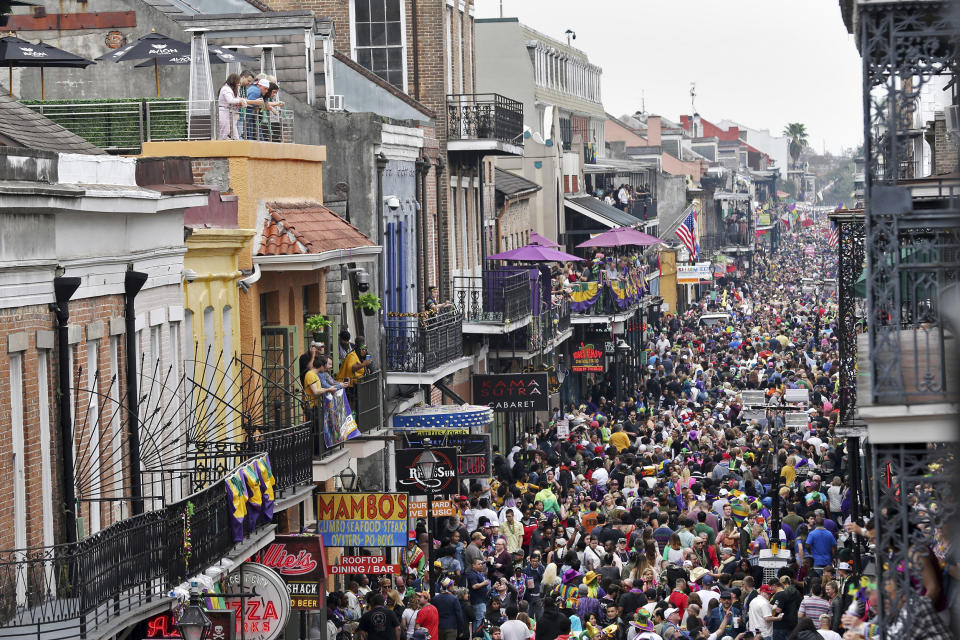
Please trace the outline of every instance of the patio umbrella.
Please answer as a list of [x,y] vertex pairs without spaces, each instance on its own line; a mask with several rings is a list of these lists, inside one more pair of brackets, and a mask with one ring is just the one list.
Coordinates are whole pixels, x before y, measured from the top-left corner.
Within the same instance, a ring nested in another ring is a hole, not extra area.
[[643,246],[648,246],[662,242],[658,238],[629,227],[619,227],[604,232],[578,245],[577,248],[596,247]]
[[97,58],[97,61],[107,61],[118,62],[132,60],[152,60],[155,70],[156,93],[159,98],[159,62],[160,58],[180,56],[186,57],[189,64],[191,46],[188,44],[157,33],[150,33],[127,45]]
[[[211,64],[223,64],[249,62],[257,62],[256,58],[220,47],[210,46],[208,50]],[[153,65],[155,63],[159,66],[189,65],[191,61],[191,56],[189,52],[185,53],[178,52],[167,56],[159,56],[151,60],[145,60],[135,65],[135,69]]]
[[41,42],[35,44],[13,36],[0,38],[0,62],[7,63],[9,70],[9,90],[12,97],[12,67],[39,67],[41,74],[41,98],[45,100],[44,67],[61,67],[84,68],[95,63],[90,60]]
[[522,262],[555,262],[578,261],[585,261],[585,259],[580,257],[550,248],[535,244],[531,244],[519,248],[486,257],[489,260],[508,260]]
[[556,248],[560,248],[561,245],[558,244],[541,235],[534,231],[530,231],[529,240],[530,244],[534,245],[538,245],[546,247]]

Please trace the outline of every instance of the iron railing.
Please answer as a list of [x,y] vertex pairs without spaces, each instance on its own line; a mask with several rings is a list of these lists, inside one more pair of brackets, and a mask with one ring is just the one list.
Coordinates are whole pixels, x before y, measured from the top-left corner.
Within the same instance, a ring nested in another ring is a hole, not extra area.
[[492,336],[490,343],[491,349],[503,351],[513,351],[533,353],[540,351],[549,352],[555,347],[557,337],[571,326],[571,314],[569,302],[565,297],[556,296],[549,311],[545,307],[540,315],[534,315],[529,325],[507,334]]
[[386,371],[391,372],[426,372],[441,366],[463,355],[462,315],[457,311],[445,309],[439,313],[431,314],[419,314],[412,316],[389,316],[386,323],[387,356]]
[[365,434],[378,429],[382,424],[380,409],[381,403],[380,372],[376,371],[368,374],[362,378],[352,387],[356,405],[353,409],[359,431]]
[[516,145],[523,145],[523,103],[492,93],[490,94],[456,94],[447,96],[447,134],[449,140],[468,140],[477,139],[494,140]]
[[500,270],[484,270],[482,276],[458,276],[454,278],[454,299],[457,307],[466,322],[505,324],[517,321],[531,314],[531,290],[530,277],[528,271]]
[[601,273],[601,280],[581,281],[573,284],[568,299],[571,313],[581,315],[608,315],[621,313],[639,304],[642,297],[648,290],[643,269],[630,267],[618,270],[617,279],[608,279],[605,271]]
[[231,506],[221,481],[176,503],[120,521],[75,544],[0,552],[0,629],[22,628],[21,636],[50,637],[63,629],[53,630],[50,625],[69,623],[66,637],[85,637],[103,625],[162,596],[170,588],[203,571],[228,554],[235,544],[230,524]]
[[251,457],[263,453],[268,454],[276,481],[275,490],[281,492],[297,485],[310,481],[312,471],[309,450],[311,438],[311,424],[306,423],[295,426],[261,433],[250,434],[240,441],[217,440],[192,442],[192,451],[187,454],[195,466],[191,473],[192,490],[200,490],[223,477],[229,470],[238,466]]
[[[219,137],[219,113],[216,101],[197,101],[158,99],[145,99],[137,101],[96,102],[24,101],[25,105],[57,123],[96,146],[111,153],[139,153],[145,141],[163,141],[211,140]],[[271,114],[263,114],[252,109],[240,115],[237,127],[238,135],[244,139],[293,143],[294,110],[280,107]]]

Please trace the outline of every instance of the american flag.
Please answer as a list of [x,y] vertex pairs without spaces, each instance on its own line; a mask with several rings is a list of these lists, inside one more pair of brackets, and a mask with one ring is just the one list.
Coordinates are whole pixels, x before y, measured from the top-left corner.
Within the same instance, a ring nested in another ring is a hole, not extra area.
[[694,209],[687,216],[676,230],[676,234],[687,249],[693,259],[699,258],[699,253],[696,238],[696,232],[698,220],[698,212]]
[[830,229],[828,237],[828,243],[830,247],[834,248],[838,246],[839,242],[839,227],[834,220],[830,220]]

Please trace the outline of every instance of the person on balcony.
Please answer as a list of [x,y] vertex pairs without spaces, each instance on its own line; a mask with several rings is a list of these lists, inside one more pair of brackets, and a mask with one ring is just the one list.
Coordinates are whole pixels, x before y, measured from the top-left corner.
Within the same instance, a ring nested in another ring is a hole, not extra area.
[[[333,421],[330,417],[322,415],[320,403],[322,395],[329,393],[333,393],[349,386],[349,381],[338,382],[332,378],[328,372],[332,367],[332,361],[330,357],[325,355],[316,355],[313,360],[304,380],[304,388],[307,401],[307,407],[306,412],[308,420],[315,425],[315,430],[318,425],[322,428],[324,433],[332,429],[331,434],[337,433],[333,425]],[[337,441],[331,436],[328,441]]]
[[366,375],[367,369],[373,362],[373,358],[368,354],[365,340],[362,336],[358,336],[356,340],[355,347],[344,359],[337,376],[338,380],[348,383],[350,387],[347,392],[348,398],[352,407],[356,408],[356,386],[362,378]]
[[351,333],[345,329],[339,332],[338,337],[338,359],[342,362],[344,361],[354,348],[354,346],[351,342]]
[[241,79],[239,74],[234,73],[229,75],[219,91],[218,102],[219,139],[239,139],[237,125],[240,115],[240,109],[247,106],[247,100],[240,96],[241,86]]
[[244,126],[244,138],[248,140],[256,140],[260,137],[257,125],[259,109],[264,105],[264,97],[268,92],[270,84],[266,78],[261,78],[254,83],[249,85],[246,89],[247,108],[245,109]]
[[424,307],[425,311],[431,314],[436,314],[444,311],[454,306],[449,301],[445,302],[438,302],[437,297],[437,288],[434,284],[428,287],[428,295],[424,302]]

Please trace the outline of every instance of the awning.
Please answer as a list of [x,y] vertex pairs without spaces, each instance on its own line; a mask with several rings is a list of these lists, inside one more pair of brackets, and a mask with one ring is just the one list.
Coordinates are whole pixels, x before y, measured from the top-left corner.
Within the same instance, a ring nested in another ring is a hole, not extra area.
[[564,203],[567,208],[607,227],[614,228],[626,226],[631,227],[642,221],[637,218],[613,207],[596,198],[589,196],[580,196],[578,197],[564,197]]

